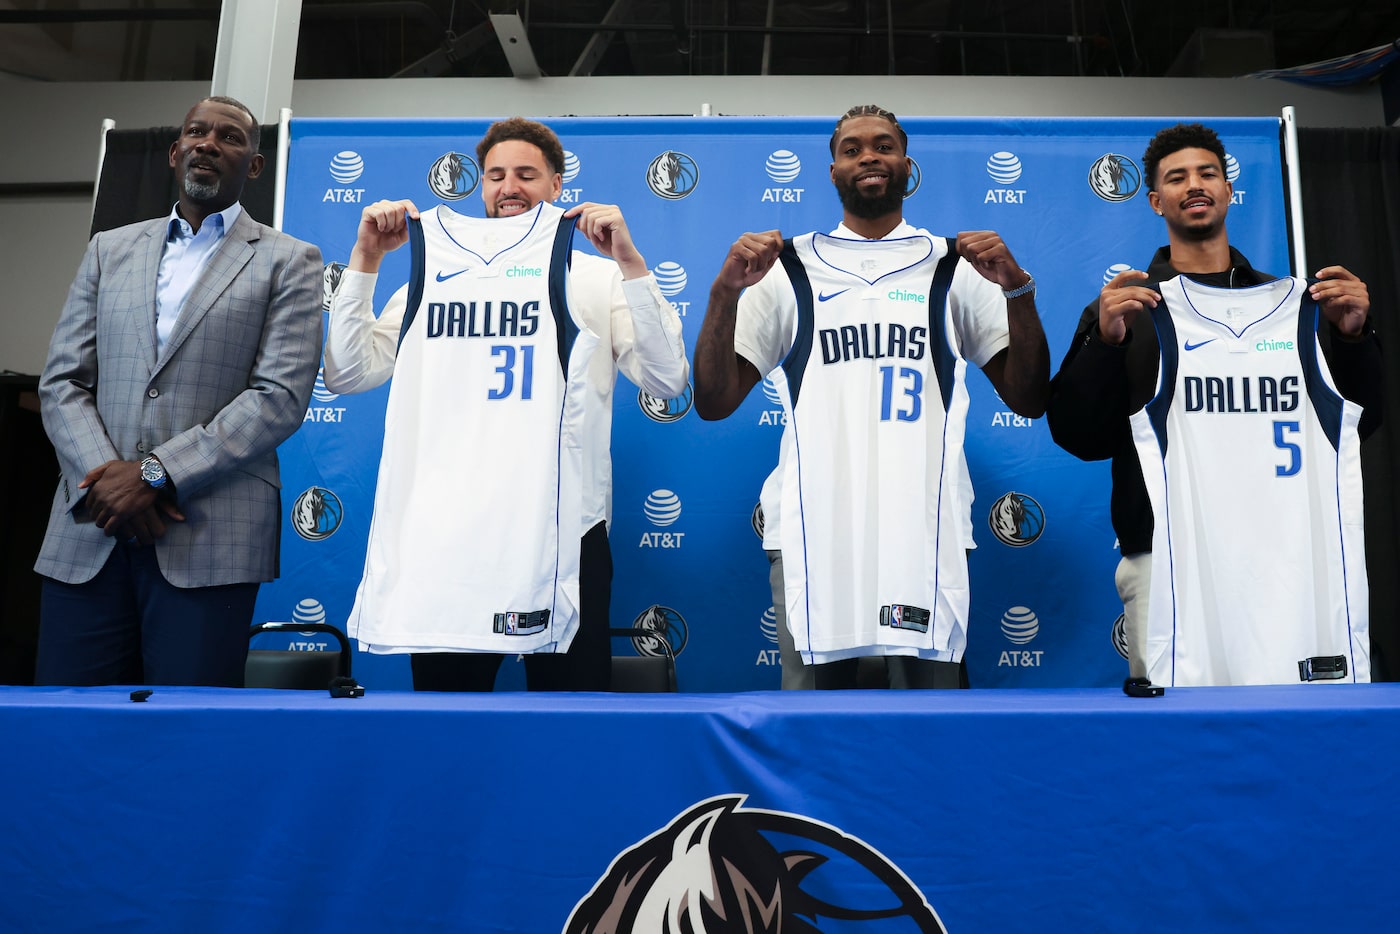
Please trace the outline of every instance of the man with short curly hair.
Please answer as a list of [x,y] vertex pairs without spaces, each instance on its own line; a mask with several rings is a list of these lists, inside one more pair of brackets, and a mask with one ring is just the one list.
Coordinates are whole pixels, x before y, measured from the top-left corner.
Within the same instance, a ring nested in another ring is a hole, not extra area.
[[[1130,679],[1148,678],[1148,604],[1151,591],[1154,515],[1129,417],[1143,408],[1156,392],[1161,351],[1152,312],[1162,301],[1161,284],[1179,276],[1208,287],[1245,291],[1276,279],[1257,270],[1229,243],[1225,221],[1234,188],[1225,173],[1226,151],[1214,130],[1195,122],[1165,127],[1153,137],[1142,157],[1149,204],[1166,225],[1168,244],[1157,250],[1146,271],[1128,270],[1116,275],[1084,310],[1067,353],[1052,383],[1047,418],[1054,441],[1071,453],[1084,460],[1112,459],[1111,515],[1122,557],[1114,579],[1124,607]],[[1365,283],[1344,268],[1335,264],[1321,269],[1310,291],[1327,323],[1316,332],[1330,373],[1341,395],[1363,407],[1358,432],[1363,438],[1380,423],[1382,378],[1380,352],[1368,315],[1369,301]]]
[[[443,205],[421,213],[411,201],[381,201],[364,208],[351,258],[332,303],[325,353],[325,385],[334,392],[363,392],[393,379],[366,566],[348,629],[369,652],[410,654],[415,690],[490,691],[504,654],[524,654],[529,690],[604,690],[610,687],[609,613],[612,566],[607,530],[611,514],[610,437],[613,389],[619,369],[655,398],[672,399],[687,389],[688,371],[678,314],[661,293],[617,205],[583,203],[563,211],[551,204],[561,195],[564,149],[555,133],[543,124],[517,117],[493,123],[477,147],[486,218],[465,217]],[[413,239],[412,277],[375,318],[372,296],[383,256]],[[570,250],[575,227],[603,256]]]

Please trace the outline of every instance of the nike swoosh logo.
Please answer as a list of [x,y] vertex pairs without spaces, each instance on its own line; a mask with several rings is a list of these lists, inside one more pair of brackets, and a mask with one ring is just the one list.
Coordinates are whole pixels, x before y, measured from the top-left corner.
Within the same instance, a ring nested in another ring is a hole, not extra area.
[[1183,349],[1188,352],[1199,348],[1213,342],[1215,339],[1210,339],[1194,344],[1188,341],[1183,345]]
[[819,293],[818,298],[819,302],[825,302],[839,296],[850,289],[849,288],[828,294],[824,293]]
[[440,270],[436,275],[436,281],[443,282],[470,270],[464,269],[450,273],[444,273]]

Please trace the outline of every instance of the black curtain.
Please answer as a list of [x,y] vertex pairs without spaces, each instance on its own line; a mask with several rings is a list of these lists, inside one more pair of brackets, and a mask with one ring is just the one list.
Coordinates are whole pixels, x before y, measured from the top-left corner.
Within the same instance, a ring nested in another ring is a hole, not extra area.
[[1374,680],[1400,680],[1400,498],[1396,492],[1400,481],[1400,128],[1376,128],[1300,129],[1298,133],[1304,231],[1309,275],[1328,265],[1342,265],[1367,282],[1371,303],[1371,315],[1381,340],[1386,370],[1384,423],[1362,446]]
[[[169,149],[180,133],[179,126],[127,130],[113,129],[106,134],[106,150],[98,185],[91,234],[138,221],[168,214],[178,197],[175,176],[169,165]],[[251,218],[272,226],[274,211],[275,177],[279,126],[262,127],[260,150],[265,160],[262,175],[248,182],[240,200]]]

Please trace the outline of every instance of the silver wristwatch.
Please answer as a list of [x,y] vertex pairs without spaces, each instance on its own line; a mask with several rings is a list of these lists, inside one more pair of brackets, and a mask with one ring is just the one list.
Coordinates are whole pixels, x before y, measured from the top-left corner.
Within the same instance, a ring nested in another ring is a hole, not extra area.
[[158,490],[164,487],[167,481],[166,473],[162,463],[153,456],[148,456],[141,461],[140,467],[142,479],[151,487]]

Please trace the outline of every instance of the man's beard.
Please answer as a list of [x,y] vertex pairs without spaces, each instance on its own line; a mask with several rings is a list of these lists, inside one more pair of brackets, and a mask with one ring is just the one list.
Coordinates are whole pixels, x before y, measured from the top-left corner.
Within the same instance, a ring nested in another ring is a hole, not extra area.
[[908,170],[902,166],[896,166],[891,169],[884,191],[878,195],[864,195],[854,181],[838,182],[836,187],[843,207],[849,214],[866,220],[876,219],[901,211],[908,182]]
[[192,178],[188,172],[184,180],[184,191],[189,198],[195,201],[211,201],[219,194],[219,184],[198,181]]

